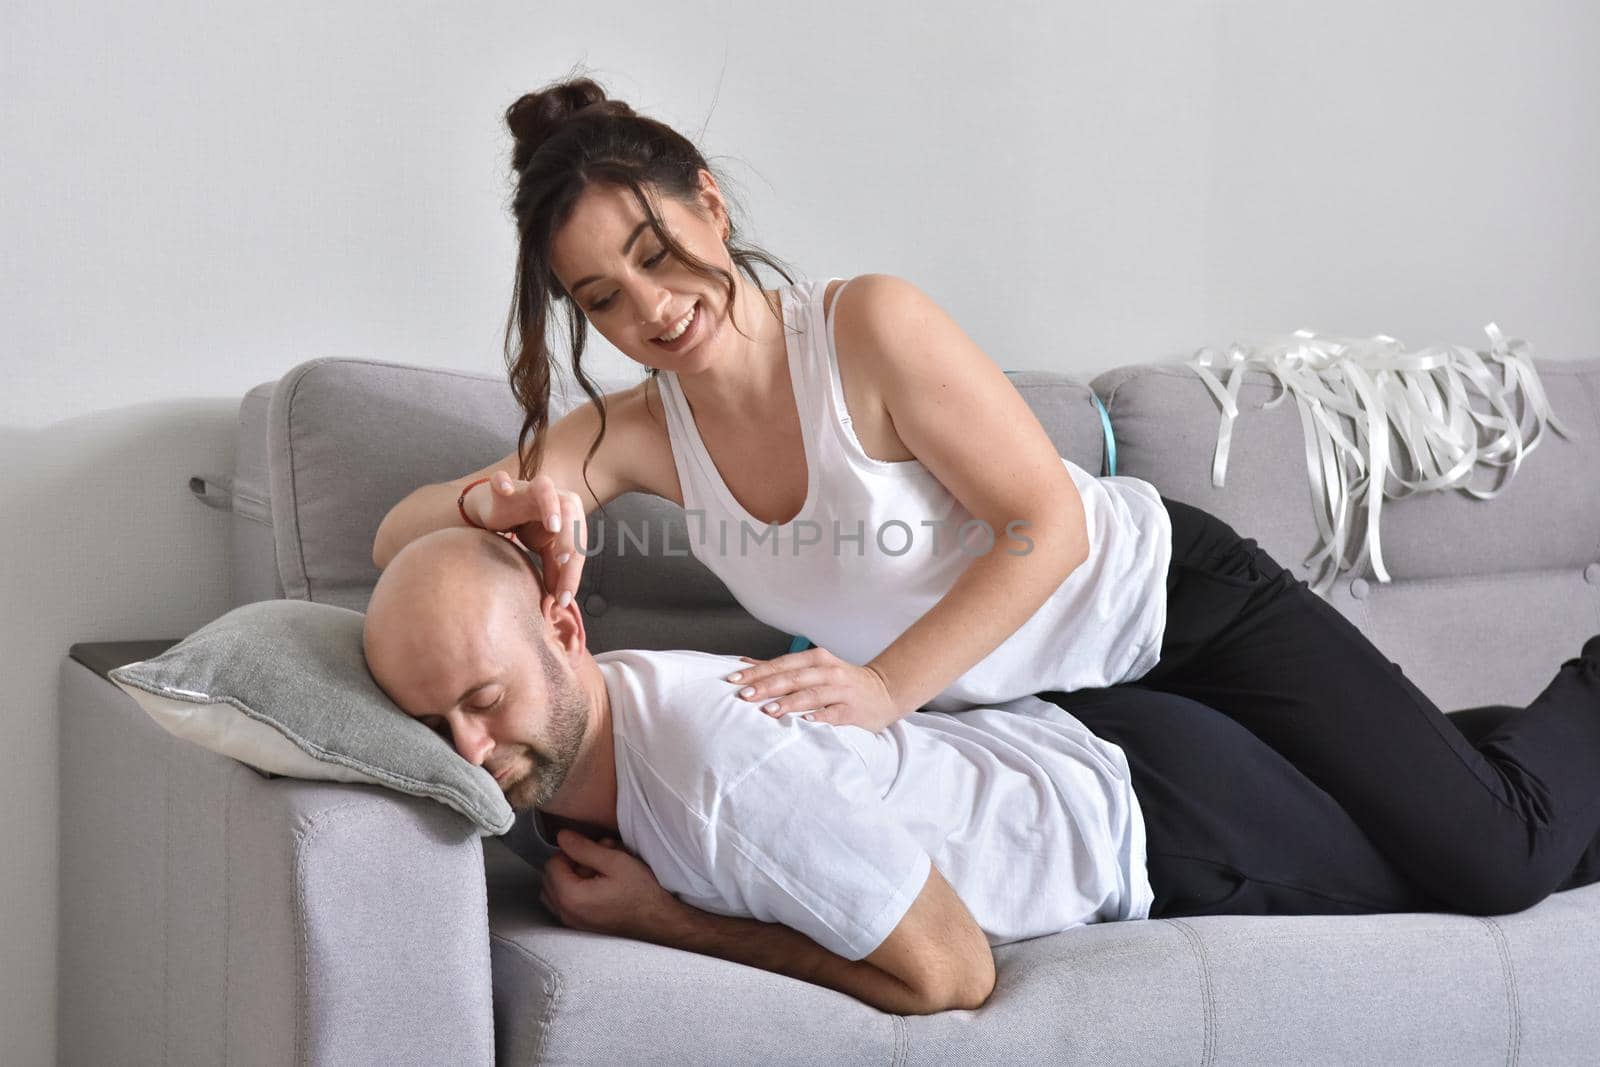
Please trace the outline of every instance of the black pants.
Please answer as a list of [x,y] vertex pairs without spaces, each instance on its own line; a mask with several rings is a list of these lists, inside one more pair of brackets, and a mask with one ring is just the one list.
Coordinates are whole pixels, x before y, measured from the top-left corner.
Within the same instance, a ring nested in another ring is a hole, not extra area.
[[1555,891],[1600,881],[1600,635],[1562,665],[1544,691],[1526,708],[1486,707],[1448,716],[1427,699],[1358,629],[1256,545],[1201,509],[1164,498],[1174,528],[1167,625],[1158,666],[1133,684],[1042,695],[1124,750],[1146,823],[1149,872],[1156,898],[1152,917],[1209,914],[1318,914],[1419,911],[1503,914],[1527,908]]

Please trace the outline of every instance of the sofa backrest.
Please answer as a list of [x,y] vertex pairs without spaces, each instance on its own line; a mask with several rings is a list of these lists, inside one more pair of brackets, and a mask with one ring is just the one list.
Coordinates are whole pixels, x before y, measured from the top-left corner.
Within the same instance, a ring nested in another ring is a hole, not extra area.
[[[372,541],[381,519],[394,504],[420,485],[453,479],[511,452],[521,418],[505,378],[355,359],[317,359],[292,368],[281,380],[254,388],[242,402],[233,491],[236,524],[233,583],[236,603],[282,596],[364,610],[379,574],[371,559]],[[687,648],[764,657],[787,651],[792,638],[750,618],[712,573],[686,552],[690,538],[681,507],[637,492],[607,504],[604,524],[590,516],[591,545],[578,595],[591,648]],[[1102,424],[1089,387],[1059,375],[1016,371],[1009,376],[1048,430],[1058,450],[1091,472],[1101,471],[1104,455]],[[557,413],[586,398],[580,393],[554,396]],[[650,535],[648,549],[618,535],[625,530]]]
[[[1342,576],[1326,596],[1443,708],[1526,703],[1600,626],[1600,361],[1537,363],[1556,414],[1574,435],[1570,440],[1550,431],[1497,498],[1484,502],[1459,492],[1434,492],[1384,503],[1381,529],[1391,584],[1379,583],[1370,572]],[[369,558],[373,536],[386,510],[419,485],[451,479],[510,452],[521,420],[504,378],[362,360],[320,358],[251,391],[242,404],[233,493],[235,603],[284,595],[363,610],[379,574]],[[1179,363],[1114,368],[1092,382],[1115,427],[1116,473],[1146,479],[1166,495],[1212,511],[1309,582],[1319,573],[1301,562],[1318,547],[1301,426],[1292,398],[1263,411],[1277,389],[1270,377],[1254,371],[1245,378],[1224,489],[1212,487],[1209,476],[1221,413],[1193,370]],[[754,621],[705,567],[686,554],[688,531],[680,508],[655,498],[631,493],[607,506],[604,543],[588,558],[579,595],[592,648],[680,647],[767,657],[786,650],[792,638]],[[1103,471],[1102,423],[1089,386],[1049,372],[1009,373],[1063,455],[1094,473]],[[667,533],[644,550],[615,536],[620,528]],[[557,395],[556,409],[564,412],[573,399]],[[1481,471],[1475,486],[1496,484]]]
[[[1558,420],[1574,435],[1569,440],[1546,428],[1546,434],[1496,498],[1481,501],[1461,491],[1433,491],[1382,503],[1381,548],[1392,582],[1378,583],[1370,568],[1341,576],[1325,597],[1351,620],[1428,695],[1447,710],[1490,704],[1525,705],[1600,627],[1600,361],[1535,361]],[[1179,364],[1141,364],[1109,370],[1092,381],[1115,427],[1117,472],[1146,479],[1167,496],[1211,511],[1309,583],[1322,572],[1302,562],[1319,547],[1301,422],[1293,396],[1267,411],[1262,406],[1279,395],[1275,378],[1255,370],[1244,378],[1223,489],[1210,484],[1221,410],[1192,368]],[[1481,491],[1501,483],[1499,471],[1478,470],[1470,483]]]

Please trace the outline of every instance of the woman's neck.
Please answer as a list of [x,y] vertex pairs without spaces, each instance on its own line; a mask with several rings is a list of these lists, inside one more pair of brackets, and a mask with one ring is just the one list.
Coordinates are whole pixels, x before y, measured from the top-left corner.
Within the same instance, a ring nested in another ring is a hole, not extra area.
[[739,325],[739,331],[726,326],[721,340],[739,343],[716,359],[711,366],[693,375],[678,375],[679,384],[692,406],[701,411],[750,413],[764,403],[789,376],[778,292],[768,293],[736,274],[737,284],[733,321]]

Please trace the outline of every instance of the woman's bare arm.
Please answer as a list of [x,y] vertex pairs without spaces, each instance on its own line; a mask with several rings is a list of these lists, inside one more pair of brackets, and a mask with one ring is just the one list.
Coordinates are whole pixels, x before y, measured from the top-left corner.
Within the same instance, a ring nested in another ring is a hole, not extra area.
[[[1042,425],[1004,373],[937,304],[910,283],[889,275],[868,275],[872,284],[856,296],[855,334],[862,351],[875,361],[873,371],[894,427],[905,445],[976,519],[983,520],[996,535],[993,549],[973,558],[945,595],[870,662],[903,712],[921,707],[1012,635],[1090,554],[1082,497]],[[1013,528],[1032,544],[1020,553],[1007,534]]]
[[[495,480],[473,488],[463,503],[470,517],[488,529],[514,531],[526,547],[541,554],[546,576],[556,576],[551,593],[575,593],[583,556],[574,550],[584,533],[584,516],[595,508],[639,486],[627,457],[639,451],[625,446],[632,432],[630,412],[634,390],[608,397],[607,433],[586,471],[583,463],[599,429],[599,415],[593,404],[585,403],[550,426],[540,467],[532,480],[518,479],[519,459],[517,452],[453,480],[425,485],[405,497],[386,514],[375,535],[372,560],[382,570],[409,542],[438,529],[463,525],[457,502],[464,487],[483,477]],[[555,517],[557,529],[551,529],[550,518]]]
[[1088,556],[1090,549],[1081,495],[1042,425],[1001,369],[932,300],[908,282],[890,275],[868,274],[857,279],[835,314],[840,348],[870,380],[899,439],[975,519],[982,520],[993,534],[992,549],[973,556],[946,594],[867,664],[855,667],[819,648],[786,655],[730,674],[744,698],[774,715],[810,708],[820,722],[860,724],[877,731],[923,705],[1011,636]]

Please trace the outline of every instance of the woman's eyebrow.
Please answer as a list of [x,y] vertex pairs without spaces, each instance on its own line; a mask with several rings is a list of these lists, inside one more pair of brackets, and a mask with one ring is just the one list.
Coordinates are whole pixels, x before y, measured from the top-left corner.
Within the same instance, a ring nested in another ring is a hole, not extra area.
[[[647,219],[638,224],[630,234],[621,251],[624,256],[628,255],[631,248],[640,234],[649,224],[649,220]],[[603,279],[604,275],[591,275],[577,282],[571,287],[570,292],[575,295],[578,290],[589,284]]]

